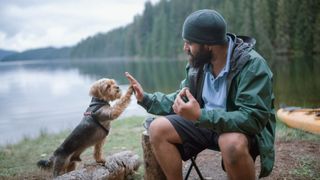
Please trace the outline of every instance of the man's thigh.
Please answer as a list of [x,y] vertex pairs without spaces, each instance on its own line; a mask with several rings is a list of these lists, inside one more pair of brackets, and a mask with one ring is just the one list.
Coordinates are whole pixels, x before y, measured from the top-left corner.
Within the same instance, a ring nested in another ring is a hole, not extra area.
[[[173,126],[180,137],[182,141],[182,143],[176,144],[177,147],[183,160],[187,160],[201,152],[203,150],[209,147],[217,147],[218,145],[217,141],[218,137],[216,133],[206,128],[200,128],[196,126],[193,122],[185,119],[180,116],[176,115],[168,115],[170,116],[166,116],[166,117],[170,122]],[[218,148],[213,148],[216,149]]]

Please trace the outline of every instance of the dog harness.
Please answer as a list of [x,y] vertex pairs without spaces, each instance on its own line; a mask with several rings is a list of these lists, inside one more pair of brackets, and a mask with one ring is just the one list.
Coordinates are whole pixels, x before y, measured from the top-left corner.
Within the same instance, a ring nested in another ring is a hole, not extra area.
[[94,115],[96,111],[100,109],[102,107],[106,105],[110,106],[109,102],[107,101],[102,100],[95,97],[92,97],[91,103],[90,104],[86,111],[85,113],[84,111],[84,116],[86,117],[90,117],[90,119],[92,119],[94,123],[95,123],[103,129],[106,133],[107,136],[109,134],[109,130],[107,129],[96,119]]

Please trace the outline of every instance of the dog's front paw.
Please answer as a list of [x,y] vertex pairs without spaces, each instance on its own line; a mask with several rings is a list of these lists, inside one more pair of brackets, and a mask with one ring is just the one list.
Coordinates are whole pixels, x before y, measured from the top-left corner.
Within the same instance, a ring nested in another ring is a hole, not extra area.
[[130,85],[126,93],[127,95],[131,96],[133,94],[134,90],[132,86]]

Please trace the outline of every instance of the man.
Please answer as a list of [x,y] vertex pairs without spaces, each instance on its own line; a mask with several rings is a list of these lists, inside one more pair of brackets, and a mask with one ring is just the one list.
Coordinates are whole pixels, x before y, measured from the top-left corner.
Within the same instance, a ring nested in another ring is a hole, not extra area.
[[275,118],[273,105],[274,97],[272,89],[272,73],[264,59],[253,49],[255,41],[248,37],[240,38],[232,34],[226,33],[226,22],[217,11],[205,9],[194,12],[187,17],[183,25],[182,34],[184,41],[184,51],[189,55],[189,64],[186,69],[187,77],[181,84],[181,89],[174,93],[166,95],[159,92],[153,94],[145,93],[139,83],[128,72],[126,75],[134,89],[137,100],[148,112],[158,115],[166,115],[157,117],[151,124],[149,128],[150,139],[154,153],[167,178],[173,180],[182,179],[182,160],[186,160],[207,148],[221,151],[223,161],[222,166],[230,179],[255,179],[255,172],[254,163],[256,156],[260,154],[261,164],[260,178],[269,175],[272,170],[274,159]]

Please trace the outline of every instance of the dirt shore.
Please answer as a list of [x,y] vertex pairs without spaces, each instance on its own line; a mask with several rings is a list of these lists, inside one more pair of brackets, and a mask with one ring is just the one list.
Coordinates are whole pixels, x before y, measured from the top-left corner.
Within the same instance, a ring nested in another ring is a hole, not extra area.
[[[300,141],[276,141],[276,154],[275,165],[273,170],[269,177],[261,178],[265,180],[284,179],[297,179],[301,180],[306,179],[320,179],[320,142]],[[221,157],[220,153],[210,150],[205,150],[199,154],[196,160],[197,164],[201,170],[202,174],[205,179],[220,180],[226,180],[227,176],[221,167]],[[189,180],[195,180],[199,178],[193,167]],[[258,177],[260,169],[260,160],[258,157],[255,162],[256,166],[256,173]],[[190,161],[184,162],[184,174],[185,174],[190,165]]]

